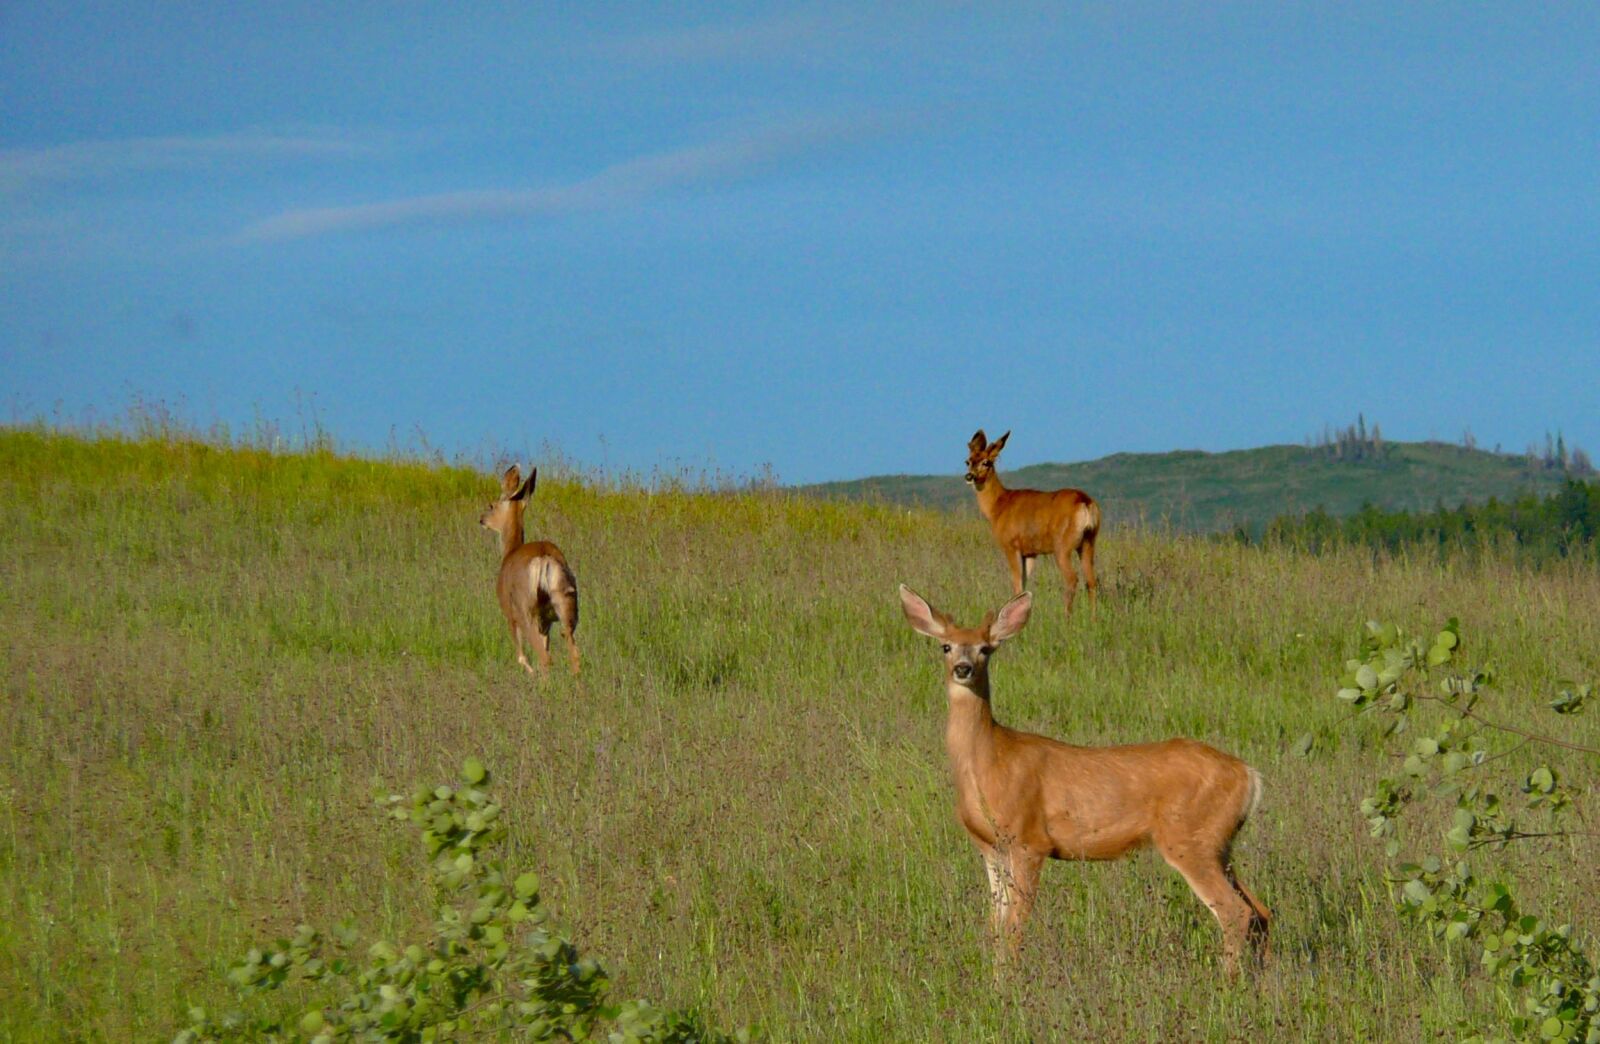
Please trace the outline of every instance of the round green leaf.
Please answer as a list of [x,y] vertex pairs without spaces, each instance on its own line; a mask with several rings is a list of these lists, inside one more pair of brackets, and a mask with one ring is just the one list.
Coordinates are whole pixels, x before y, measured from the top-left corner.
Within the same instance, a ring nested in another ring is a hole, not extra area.
[[483,782],[487,776],[487,772],[481,761],[475,757],[469,757],[465,762],[463,768],[463,777],[467,783],[475,785]]

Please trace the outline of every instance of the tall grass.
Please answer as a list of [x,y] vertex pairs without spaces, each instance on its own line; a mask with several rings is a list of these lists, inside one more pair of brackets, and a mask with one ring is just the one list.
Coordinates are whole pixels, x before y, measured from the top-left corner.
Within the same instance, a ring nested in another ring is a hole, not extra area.
[[[1113,529],[1100,543],[1101,606],[1064,621],[1055,574],[1041,569],[1035,620],[994,662],[996,714],[1006,723],[1087,744],[1193,735],[1247,758],[1267,779],[1266,801],[1236,848],[1241,874],[1276,912],[1273,965],[1233,985],[1220,977],[1217,928],[1180,879],[1153,858],[1047,867],[1021,967],[996,980],[987,955],[984,872],[950,808],[938,663],[901,620],[894,585],[904,580],[965,621],[1008,596],[1007,573],[979,518],[815,502],[762,491],[733,495],[543,479],[529,509],[529,535],[561,544],[580,579],[585,675],[531,680],[517,668],[491,592],[498,544],[474,522],[496,485],[470,469],[211,446],[174,437],[92,439],[16,429],[0,434],[0,730],[0,1038],[119,1040],[161,1038],[191,1003],[217,1004],[225,987],[217,969],[257,939],[353,913],[397,935],[428,921],[411,838],[364,811],[363,789],[450,777],[469,753],[495,768],[518,862],[541,873],[547,899],[587,950],[607,959],[619,988],[787,1039],[1417,1039],[1493,1013],[1496,1000],[1448,950],[1428,944],[1390,912],[1376,852],[1354,807],[1376,770],[1377,747],[1329,696],[1364,619],[1376,616],[1423,628],[1457,614],[1473,660],[1497,664],[1503,690],[1531,701],[1563,678],[1600,675],[1600,582],[1592,570],[1518,571],[1501,560],[1448,564],[1338,552],[1320,557]],[[1526,894],[1584,926],[1600,911],[1594,841],[1574,837],[1553,853],[1508,866]],[[1291,753],[1307,731],[1317,738],[1310,758]]]

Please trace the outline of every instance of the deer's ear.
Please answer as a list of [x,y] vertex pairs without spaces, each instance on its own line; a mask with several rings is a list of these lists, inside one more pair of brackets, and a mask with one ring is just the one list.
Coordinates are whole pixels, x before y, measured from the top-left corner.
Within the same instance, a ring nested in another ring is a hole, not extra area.
[[988,446],[987,450],[988,454],[991,459],[995,458],[1000,453],[1009,437],[1010,432],[1008,431]]
[[505,496],[510,497],[517,491],[522,481],[520,471],[516,465],[511,465],[504,473],[502,477],[502,489]]
[[987,444],[987,440],[984,431],[979,428],[969,441],[969,451],[976,452],[983,450]]
[[991,642],[997,644],[1013,636],[1021,630],[1029,618],[1032,604],[1032,592],[1024,591],[1000,608],[986,628]]
[[511,495],[510,499],[517,500],[522,500],[533,492],[536,484],[537,470],[535,467],[531,471],[526,481],[522,483],[515,493]]
[[943,615],[933,608],[928,602],[902,583],[898,588],[903,611],[912,628],[921,634],[937,639],[941,639],[946,635],[947,623]]

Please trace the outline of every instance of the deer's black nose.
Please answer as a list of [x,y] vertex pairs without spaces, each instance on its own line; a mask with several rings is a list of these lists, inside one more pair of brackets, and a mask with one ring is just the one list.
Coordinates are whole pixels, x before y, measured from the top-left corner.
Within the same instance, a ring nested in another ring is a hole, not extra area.
[[972,667],[968,664],[964,663],[958,663],[953,669],[953,673],[958,680],[966,680],[972,675],[973,671]]

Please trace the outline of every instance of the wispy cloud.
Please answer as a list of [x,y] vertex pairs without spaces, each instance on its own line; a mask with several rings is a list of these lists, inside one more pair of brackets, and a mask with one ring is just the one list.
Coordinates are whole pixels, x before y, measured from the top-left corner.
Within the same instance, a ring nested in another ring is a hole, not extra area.
[[252,224],[238,234],[241,241],[283,241],[349,231],[438,222],[516,219],[618,206],[679,187],[737,179],[788,156],[872,132],[873,120],[812,120],[768,131],[640,157],[610,166],[588,177],[570,183],[501,190],[472,190],[432,194],[350,206],[294,209]]
[[276,157],[289,159],[364,155],[374,151],[373,144],[335,133],[281,133],[261,131],[212,136],[165,136],[79,142],[51,146],[0,150],[0,190],[14,191],[61,182],[108,177],[132,172],[195,169],[226,162],[251,161]]
[[609,52],[629,59],[664,62],[754,58],[797,49],[836,28],[838,23],[818,15],[787,15],[733,24],[713,24],[634,35],[607,42],[604,49]]

